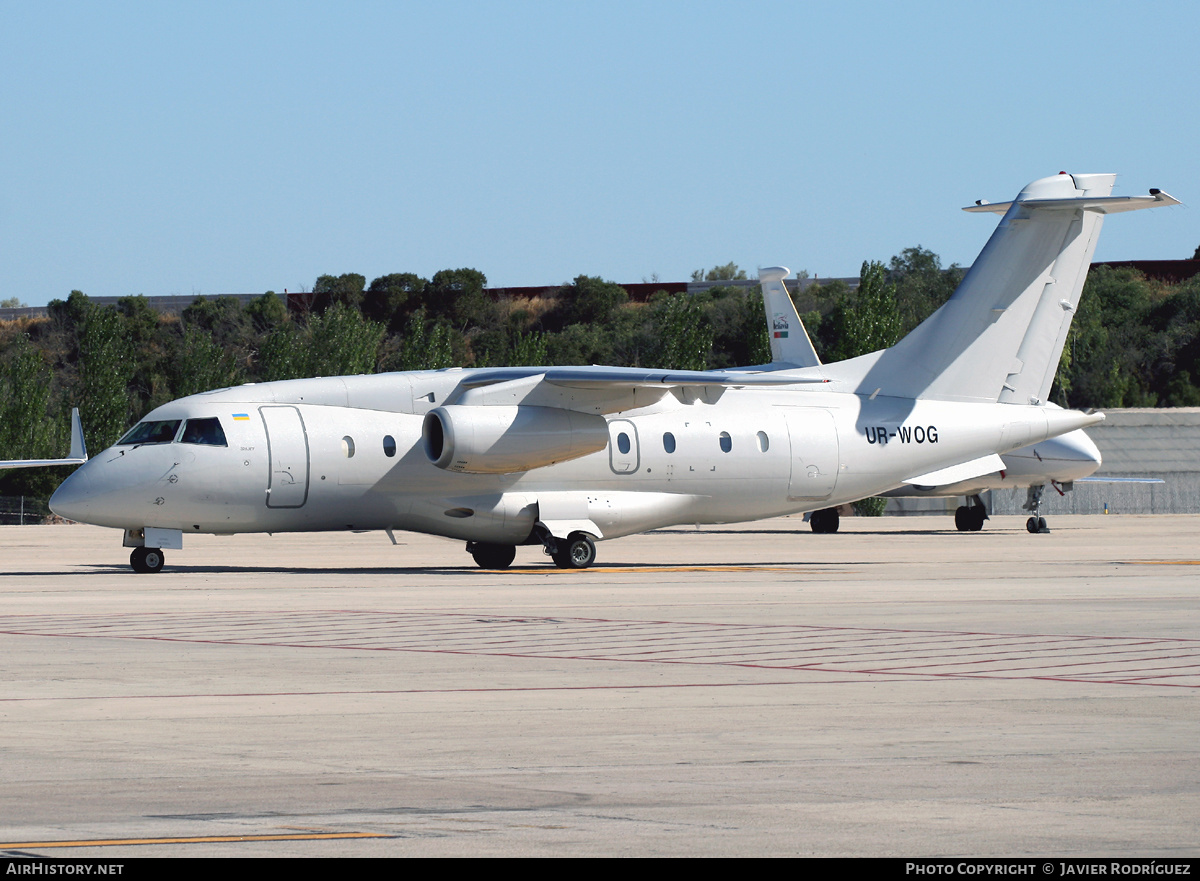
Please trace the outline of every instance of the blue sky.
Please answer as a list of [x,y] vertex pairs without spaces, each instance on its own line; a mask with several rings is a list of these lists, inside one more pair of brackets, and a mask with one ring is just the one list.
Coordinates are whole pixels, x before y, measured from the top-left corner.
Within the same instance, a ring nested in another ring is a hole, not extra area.
[[[1200,73],[1194,54],[1200,7],[1193,3],[779,3],[263,2],[0,2],[0,294],[37,306],[77,288],[93,295],[216,294],[309,288],[320,274],[413,272],[427,277],[442,268],[475,267],[496,286],[557,284],[584,273],[622,282],[687,279],[693,269],[734,261],[747,270],[778,263],[821,276],[856,275],[860,264],[920,243],[950,262],[971,263],[996,221],[958,210],[976,199],[1007,200],[1032,179],[1062,171],[1119,172],[1117,194],[1143,193],[1154,185],[1191,204],[1197,199]],[[1185,258],[1200,244],[1200,214],[1184,206],[1110,218],[1096,254],[1099,260]]]

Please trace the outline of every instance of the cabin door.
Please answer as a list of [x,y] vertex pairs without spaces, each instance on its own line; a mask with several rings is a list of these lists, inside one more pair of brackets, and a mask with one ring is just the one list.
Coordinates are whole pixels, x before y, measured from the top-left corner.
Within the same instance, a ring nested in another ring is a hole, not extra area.
[[836,485],[840,461],[838,439],[833,414],[827,410],[815,408],[790,408],[784,410],[791,444],[791,467],[788,495],[789,500],[825,499],[831,496]]
[[298,508],[303,506],[307,500],[309,477],[309,447],[305,426],[299,410],[292,406],[264,406],[258,408],[266,430],[270,465],[266,495],[266,506],[272,508]]

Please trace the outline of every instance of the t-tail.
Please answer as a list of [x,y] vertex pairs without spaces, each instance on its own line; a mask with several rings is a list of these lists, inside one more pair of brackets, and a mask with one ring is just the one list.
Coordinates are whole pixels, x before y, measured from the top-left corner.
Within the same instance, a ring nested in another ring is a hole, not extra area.
[[1047,399],[1078,302],[1105,214],[1181,203],[1157,189],[1146,196],[1111,196],[1114,174],[1073,175],[1064,173],[1029,183],[1012,202],[992,204],[980,202],[964,211],[1002,213],[1004,217],[949,301],[892,348],[820,368],[826,378],[860,394],[954,401],[1041,404]]

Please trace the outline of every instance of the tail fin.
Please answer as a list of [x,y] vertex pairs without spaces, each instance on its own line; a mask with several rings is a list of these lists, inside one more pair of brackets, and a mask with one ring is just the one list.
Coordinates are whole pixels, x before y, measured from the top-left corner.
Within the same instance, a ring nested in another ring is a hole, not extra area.
[[977,203],[964,211],[1004,213],[1003,219],[949,301],[892,348],[824,368],[828,378],[848,383],[861,393],[960,401],[1042,403],[1049,392],[1105,214],[1180,203],[1155,189],[1146,197],[1111,197],[1115,174],[1071,175],[1064,173],[1029,183],[1012,202],[997,204]]
[[805,367],[820,366],[820,360],[782,280],[791,272],[785,267],[771,267],[758,270],[769,334],[773,365],[792,367]]

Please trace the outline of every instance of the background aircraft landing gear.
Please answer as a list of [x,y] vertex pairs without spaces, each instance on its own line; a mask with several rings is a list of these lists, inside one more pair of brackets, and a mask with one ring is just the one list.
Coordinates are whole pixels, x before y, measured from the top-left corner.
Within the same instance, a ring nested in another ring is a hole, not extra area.
[[1028,488],[1026,504],[1022,506],[1033,514],[1026,522],[1027,531],[1034,534],[1049,532],[1045,518],[1040,515],[1040,501],[1046,485],[1032,485]]
[[131,552],[130,563],[134,571],[138,573],[156,573],[162,570],[165,562],[165,558],[162,551],[157,548],[137,547]]
[[830,508],[813,511],[809,519],[811,529],[815,533],[824,534],[837,533],[840,523],[840,516],[837,508]]
[[508,568],[515,559],[516,549],[515,545],[507,545],[484,543],[468,542],[466,548],[478,566],[483,569],[502,570]]
[[971,498],[972,504],[960,506],[955,511],[955,524],[958,531],[980,531],[988,517],[987,509],[977,494]]
[[551,552],[551,556],[557,567],[564,569],[585,569],[592,565],[596,558],[596,550],[594,542],[586,535],[582,533],[573,533],[564,541],[558,541],[556,550]]

